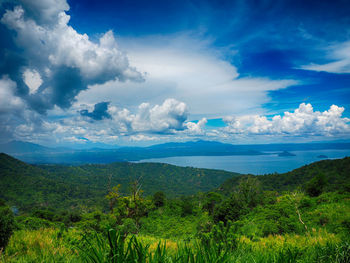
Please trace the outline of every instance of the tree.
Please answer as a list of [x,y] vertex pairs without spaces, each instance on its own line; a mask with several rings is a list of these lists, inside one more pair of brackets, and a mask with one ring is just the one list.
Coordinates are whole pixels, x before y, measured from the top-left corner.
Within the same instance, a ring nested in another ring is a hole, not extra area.
[[208,211],[209,215],[213,215],[214,213],[215,206],[221,202],[222,200],[222,196],[219,194],[215,192],[211,192],[207,193],[204,201],[203,208]]
[[327,181],[326,180],[325,175],[322,173],[318,173],[318,174],[311,179],[311,180],[306,183],[305,189],[308,195],[312,197],[316,197],[320,195],[322,193]]
[[262,202],[262,193],[260,183],[256,177],[252,176],[248,176],[240,180],[238,188],[232,195],[218,206],[214,213],[214,221],[217,222],[222,221],[225,223],[229,220],[234,221],[239,220],[240,216],[246,214],[260,203]]
[[223,202],[215,209],[213,217],[215,222],[217,223],[221,221],[225,223],[229,221],[234,221],[238,220],[240,216],[246,212],[242,207],[242,203],[238,200],[237,195],[235,192],[231,197],[227,199]]
[[182,211],[181,212],[181,216],[183,217],[188,215],[192,215],[193,213],[193,204],[192,200],[188,197],[183,197],[181,201],[182,201],[181,204]]
[[252,176],[248,176],[244,179],[241,179],[239,183],[237,195],[238,195],[238,198],[244,207],[250,208],[250,209],[255,207],[261,202],[262,196],[262,192],[260,182],[256,177]]
[[153,201],[155,206],[157,207],[161,207],[165,205],[166,196],[165,196],[164,192],[160,191],[156,192],[153,196]]
[[141,185],[138,180],[136,180],[130,183],[131,196],[127,196],[123,198],[123,201],[125,205],[126,209],[127,216],[125,216],[132,219],[136,222],[135,223],[138,230],[140,226],[140,220],[142,217],[147,215],[149,211],[153,209],[154,207],[153,203],[151,199],[144,199],[142,196],[143,190],[141,189]]
[[[1,205],[0,208],[0,249],[5,248],[13,232],[14,224],[14,217],[13,213],[9,207],[5,205]],[[1,204],[5,204],[2,202],[0,202]]]
[[113,187],[106,196],[106,197],[109,201],[109,207],[112,214],[114,206],[120,197],[120,195],[119,190],[121,186],[119,183],[118,185]]

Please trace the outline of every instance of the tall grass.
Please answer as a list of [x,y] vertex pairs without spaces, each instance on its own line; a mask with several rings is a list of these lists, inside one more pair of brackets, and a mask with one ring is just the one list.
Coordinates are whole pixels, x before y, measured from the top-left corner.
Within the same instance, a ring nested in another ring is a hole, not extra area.
[[342,240],[338,237],[325,231],[315,232],[311,235],[300,236],[296,235],[270,236],[256,240],[252,240],[246,237],[240,237],[237,241],[237,246],[233,247],[210,240],[203,242],[196,240],[185,242],[151,238],[143,236],[125,236],[114,229],[109,229],[106,234],[94,233],[83,236],[75,229],[64,231],[49,228],[40,230],[24,231],[16,231],[12,237],[6,250],[0,256],[0,262],[64,262],[129,263],[133,262],[148,263],[229,263],[292,263],[296,262],[307,263],[311,262],[330,263],[350,263],[350,243]]
[[102,236],[96,234],[93,241],[86,240],[89,246],[81,247],[85,262],[109,262],[114,263],[123,262],[127,263],[136,262],[142,263],[177,262],[200,263],[214,262],[230,262],[230,256],[229,251],[218,247],[213,241],[211,242],[200,243],[198,242],[179,244],[175,250],[168,249],[165,242],[159,242],[154,250],[150,250],[150,244],[145,244],[139,241],[137,237],[133,236],[129,239],[125,238],[121,233],[111,228],[108,232],[108,242],[105,241]]
[[[108,242],[100,236],[96,235],[93,241],[88,241],[89,246],[82,248],[82,254],[85,262],[109,262],[113,263],[122,262],[129,263],[133,262],[148,263],[172,262],[185,263],[212,263],[245,262],[290,263],[301,262],[346,263],[350,262],[350,244],[336,239],[330,239],[320,238],[320,242],[315,242],[316,237],[310,237],[310,241],[304,241],[305,248],[299,244],[287,241],[282,242],[280,236],[274,237],[269,237],[270,241],[269,249],[262,244],[267,241],[263,240],[253,246],[245,242],[240,241],[238,247],[234,249],[230,246],[219,244],[212,240],[206,240],[206,242],[195,241],[179,244],[176,249],[168,249],[165,242],[159,242],[155,249],[150,249],[150,244],[141,243],[136,236],[127,239],[114,229],[108,230]],[[276,242],[272,246],[272,240]]]
[[61,229],[45,228],[38,230],[30,230],[32,231],[24,230],[16,231],[11,238],[6,250],[1,254],[0,252],[0,262],[78,262],[80,257],[74,245],[68,240],[75,240],[79,237],[73,231],[65,233],[65,239],[63,240]]

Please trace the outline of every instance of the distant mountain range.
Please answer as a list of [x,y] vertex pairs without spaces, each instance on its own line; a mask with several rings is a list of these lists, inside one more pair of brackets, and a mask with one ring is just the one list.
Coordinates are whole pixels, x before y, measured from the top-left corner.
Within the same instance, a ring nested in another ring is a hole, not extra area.
[[259,155],[270,154],[267,152],[275,152],[279,153],[289,151],[312,150],[341,149],[350,149],[350,143],[341,143],[337,142],[319,143],[285,144],[267,144],[245,145],[235,145],[219,142],[198,140],[200,141],[194,141],[178,143],[174,142],[155,145],[147,147],[123,147],[110,149],[106,148],[77,149],[63,148],[51,148],[32,143],[19,141],[14,141],[0,145],[0,151],[9,154],[23,161],[31,163],[58,163],[65,164],[102,163],[108,163],[120,161],[137,161],[145,159],[179,156],[214,156],[237,155]]
[[9,154],[19,154],[34,153],[38,152],[42,153],[43,152],[47,152],[51,150],[50,148],[42,146],[41,145],[28,142],[16,141],[11,141],[11,142],[0,144],[0,151]]

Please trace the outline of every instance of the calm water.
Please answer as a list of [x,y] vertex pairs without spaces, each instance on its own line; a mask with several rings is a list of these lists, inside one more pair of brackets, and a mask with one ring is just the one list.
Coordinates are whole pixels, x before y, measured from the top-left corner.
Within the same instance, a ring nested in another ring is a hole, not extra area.
[[322,160],[324,160],[316,156],[323,155],[328,156],[328,159],[341,158],[348,156],[350,156],[350,150],[320,150],[316,151],[289,151],[297,156],[280,157],[276,154],[272,153],[268,155],[246,156],[185,156],[179,157],[157,158],[142,160],[139,162],[155,162],[166,163],[181,166],[188,166],[201,168],[220,169],[240,173],[263,174],[276,172],[283,173],[313,162]]

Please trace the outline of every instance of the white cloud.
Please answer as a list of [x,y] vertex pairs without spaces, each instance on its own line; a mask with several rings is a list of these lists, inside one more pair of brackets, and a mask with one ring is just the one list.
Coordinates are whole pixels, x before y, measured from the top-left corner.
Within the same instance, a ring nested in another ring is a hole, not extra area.
[[23,78],[26,85],[28,86],[29,90],[29,94],[35,94],[38,90],[38,89],[43,82],[39,73],[35,70],[26,69],[24,73],[23,74]]
[[189,133],[195,135],[203,135],[205,131],[203,129],[207,122],[207,119],[205,118],[200,119],[197,123],[193,122],[189,122],[185,123],[186,128],[187,126],[188,132]]
[[39,23],[44,24],[53,24],[57,21],[57,17],[61,12],[68,11],[70,8],[66,0],[20,0],[19,3],[21,3],[24,8],[25,8],[27,13],[31,16],[35,18]]
[[[93,82],[103,82],[107,80],[118,78],[119,79],[131,79],[142,80],[141,76],[135,69],[130,67],[126,55],[120,51],[115,39],[112,31],[109,31],[100,38],[99,43],[95,43],[90,40],[87,34],[79,34],[75,29],[68,25],[70,18],[64,11],[57,14],[56,23],[51,27],[44,25],[38,25],[34,20],[25,18],[23,6],[17,6],[13,11],[7,10],[1,21],[11,29],[15,30],[18,34],[17,39],[18,44],[28,50],[29,56],[37,55],[42,59],[47,60],[52,65],[56,66],[63,65],[74,68],[78,68],[85,79],[96,80]],[[33,57],[29,60],[35,60]]]
[[160,139],[154,136],[149,136],[142,134],[136,134],[138,135],[133,135],[128,138],[130,139],[128,140],[137,142],[142,141],[152,141]]
[[111,100],[115,103],[128,107],[132,107],[137,103],[144,101],[156,103],[170,97],[187,103],[192,118],[213,117],[220,117],[224,115],[259,111],[263,112],[261,105],[269,101],[268,91],[283,89],[298,82],[291,80],[271,80],[267,78],[258,78],[248,77],[240,78],[236,67],[224,59],[221,51],[211,47],[209,43],[196,36],[182,34],[175,36],[156,36],[152,38],[120,39],[120,45],[127,51],[130,62],[142,72],[146,72],[144,83],[133,83],[129,82],[119,83],[111,81],[101,85],[94,85],[79,94],[77,98],[80,103],[95,103],[99,101]]
[[109,113],[112,117],[114,121],[118,123],[121,128],[121,131],[130,132],[139,132],[162,133],[173,133],[176,131],[185,129],[184,123],[187,119],[188,113],[186,104],[178,101],[174,99],[167,99],[160,105],[156,105],[152,107],[149,103],[143,103],[139,106],[136,114],[132,114],[129,110],[125,109],[118,110],[116,107],[112,107],[109,111]]
[[350,73],[350,41],[348,41],[343,43],[331,46],[326,49],[326,59],[331,60],[332,62],[321,64],[312,63],[307,65],[304,65],[300,67],[302,69],[316,71],[322,71],[332,73],[340,73],[338,74]]
[[329,110],[324,112],[314,111],[311,104],[302,103],[294,112],[285,112],[284,116],[278,115],[273,116],[271,120],[264,116],[252,115],[237,117],[227,117],[223,119],[229,127],[224,128],[224,131],[231,134],[269,135],[280,135],[303,136],[333,136],[349,134],[350,130],[349,119],[341,116],[345,108],[332,105]]
[[24,106],[25,105],[21,98],[15,95],[16,85],[17,84],[6,76],[2,76],[0,80],[0,113],[12,112],[16,110],[21,110]]
[[[51,0],[43,0],[32,3],[36,1],[22,1],[23,6],[18,6],[11,10],[7,10],[1,19],[2,23],[15,32],[15,43],[23,52],[22,56],[30,67],[23,73],[31,95],[35,94],[37,98],[41,98],[42,103],[35,103],[34,110],[40,105],[50,109],[55,105],[62,107],[69,107],[78,93],[82,90],[86,89],[89,84],[103,83],[112,80],[123,81],[127,80],[138,81],[143,81],[143,77],[135,68],[130,66],[127,56],[119,48],[112,31],[108,31],[100,38],[98,43],[92,42],[87,34],[81,34],[69,25],[70,16],[63,11],[69,9],[65,1],[58,1],[54,7],[50,8]],[[44,16],[51,17],[50,24],[46,19],[40,20],[32,11],[40,5],[38,12]],[[40,94],[35,92],[40,78],[42,87]],[[22,70],[19,64],[18,70]]]
[[13,132],[16,138],[34,138],[46,141],[51,141],[54,139],[58,142],[78,142],[83,143],[88,141],[93,142],[101,142],[115,144],[121,138],[134,142],[155,140],[172,135],[182,133],[186,135],[196,134],[205,124],[206,120],[202,120],[195,124],[191,125],[186,122],[187,118],[187,108],[184,103],[171,99],[167,99],[162,104],[153,106],[148,103],[142,103],[135,112],[129,110],[124,108],[120,109],[112,105],[108,105],[108,112],[112,117],[109,119],[91,120],[91,118],[84,116],[74,114],[82,109],[93,108],[93,105],[75,105],[65,113],[66,117],[60,120],[56,118],[52,114],[62,115],[61,110],[50,111],[51,117],[51,121],[43,120],[38,114],[34,115],[40,119],[37,120],[29,119],[16,127]]

